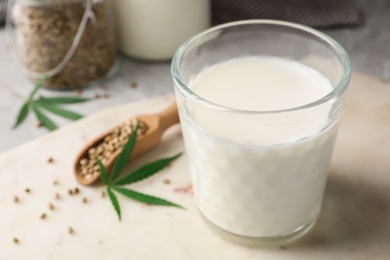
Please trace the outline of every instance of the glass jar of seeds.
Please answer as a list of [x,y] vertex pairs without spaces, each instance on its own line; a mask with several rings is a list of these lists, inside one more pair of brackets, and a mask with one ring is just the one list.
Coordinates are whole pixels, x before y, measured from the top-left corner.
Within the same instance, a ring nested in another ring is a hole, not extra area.
[[110,0],[12,0],[11,6],[8,10],[8,23],[7,27],[8,37],[13,44],[9,47],[17,51],[13,51],[22,67],[29,77],[35,81],[42,77],[46,78],[44,86],[50,89],[63,90],[74,89],[94,83],[101,79],[112,71],[116,60],[116,49],[111,11]]

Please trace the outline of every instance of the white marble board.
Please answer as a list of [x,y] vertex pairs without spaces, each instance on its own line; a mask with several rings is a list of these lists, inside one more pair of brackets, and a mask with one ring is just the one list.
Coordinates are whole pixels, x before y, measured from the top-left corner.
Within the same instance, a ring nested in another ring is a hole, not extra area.
[[[77,184],[72,171],[73,160],[80,148],[94,136],[127,118],[140,114],[160,111],[173,101],[172,95],[126,105],[103,111],[65,127],[27,144],[0,155],[0,260],[29,259],[356,259],[390,259],[390,83],[363,74],[355,74],[351,84],[333,158],[321,216],[312,231],[304,238],[292,245],[270,249],[241,246],[224,241],[211,232],[202,221],[196,209],[190,183],[186,154],[156,176],[132,186],[136,190],[160,196],[185,206],[187,210],[143,205],[119,196],[123,219],[120,223],[108,199],[100,197],[103,187],[83,187]],[[180,129],[178,124],[167,131],[160,146],[128,166],[128,170],[144,162],[184,151]],[[80,194],[71,196],[67,194],[67,189],[75,187],[80,188]],[[48,210],[48,203],[53,203],[55,211]],[[54,194],[59,192],[61,199],[55,201]],[[49,157],[54,157],[54,164],[47,163]],[[68,234],[68,227],[73,227],[74,234]],[[17,204],[13,200],[14,195],[21,199]],[[42,213],[48,214],[45,220],[39,218]],[[82,203],[83,196],[88,199],[88,203]],[[168,179],[172,182],[166,185],[163,179]],[[30,189],[30,193],[25,192],[26,187]],[[57,181],[59,185],[53,185],[53,181]],[[16,237],[20,243],[12,241]]]

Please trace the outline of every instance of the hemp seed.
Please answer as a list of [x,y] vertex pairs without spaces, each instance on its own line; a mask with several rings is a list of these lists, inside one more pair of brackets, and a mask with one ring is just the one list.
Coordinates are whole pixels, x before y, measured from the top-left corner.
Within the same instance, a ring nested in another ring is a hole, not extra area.
[[134,82],[134,81],[130,83],[129,86],[134,89],[136,88],[138,84],[136,83],[138,82]]
[[90,180],[96,176],[99,176],[100,169],[95,159],[95,156],[104,164],[109,160],[113,153],[117,152],[118,150],[122,149],[123,145],[127,142],[131,134],[135,128],[138,122],[139,127],[139,131],[137,134],[140,136],[144,135],[148,130],[148,126],[142,121],[135,119],[127,120],[112,130],[112,131],[93,147],[89,149],[87,155],[79,161],[80,169],[81,173],[81,177],[87,180]]
[[74,92],[76,95],[81,95],[82,94],[82,90],[80,89],[75,89]]
[[73,234],[74,232],[74,231],[72,227],[68,227],[68,232],[69,234]]
[[88,159],[82,159],[80,162],[81,165],[86,165],[88,161],[86,160]]

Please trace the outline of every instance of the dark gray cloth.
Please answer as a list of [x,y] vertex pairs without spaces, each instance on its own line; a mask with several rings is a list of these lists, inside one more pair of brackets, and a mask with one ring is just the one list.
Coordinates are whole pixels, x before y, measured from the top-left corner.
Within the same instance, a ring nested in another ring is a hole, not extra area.
[[4,25],[6,17],[7,4],[7,0],[0,0],[0,26]]
[[[289,21],[299,23],[318,28],[348,26],[356,26],[363,23],[363,16],[353,0],[211,0],[212,4],[212,8],[213,24],[219,24],[238,20],[253,19],[273,19]],[[0,25],[4,25],[6,14],[7,0],[0,0]]]
[[213,24],[219,24],[238,20],[253,19],[272,19],[283,20],[307,25],[313,27],[321,28],[328,27],[355,26],[359,25],[363,23],[363,16],[359,9],[353,0],[212,0],[212,6]]

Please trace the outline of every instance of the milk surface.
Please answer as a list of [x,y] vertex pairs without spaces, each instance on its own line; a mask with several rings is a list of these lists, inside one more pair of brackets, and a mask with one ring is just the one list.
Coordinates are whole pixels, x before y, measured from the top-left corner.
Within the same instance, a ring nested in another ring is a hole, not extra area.
[[316,71],[297,62],[271,57],[246,57],[248,58],[234,59],[229,61],[212,67],[202,73],[196,79],[190,86],[191,90],[208,101],[224,106],[243,110],[264,111],[280,110],[297,107],[310,103],[323,97],[332,91],[332,87],[329,81]]
[[[287,235],[302,228],[316,218],[320,210],[330,160],[336,132],[336,123],[328,124],[331,102],[314,107],[291,112],[260,114],[215,110],[195,105],[189,109],[191,117],[181,115],[183,130],[197,203],[202,214],[219,228],[237,235],[252,237],[270,237]],[[297,62],[269,57],[248,57],[236,59],[207,68],[188,84],[190,89],[198,95],[211,102],[225,107],[251,111],[271,111],[289,109],[306,105],[322,98],[333,90],[331,83],[318,72]]]

